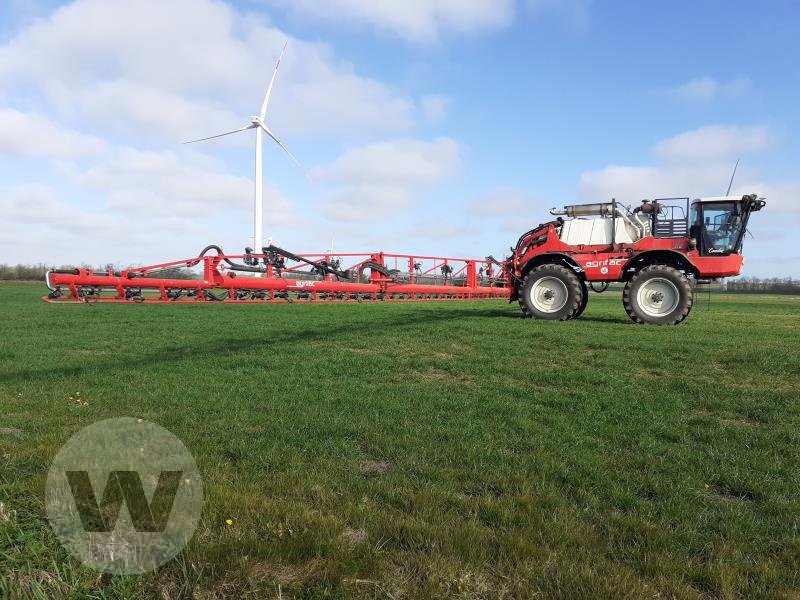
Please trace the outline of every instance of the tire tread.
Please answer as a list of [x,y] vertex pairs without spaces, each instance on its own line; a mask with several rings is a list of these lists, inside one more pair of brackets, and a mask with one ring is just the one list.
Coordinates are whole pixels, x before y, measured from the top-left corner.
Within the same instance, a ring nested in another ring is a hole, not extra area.
[[[623,305],[627,314],[637,324],[649,324],[672,325],[677,324],[684,320],[690,312],[693,305],[693,292],[688,278],[674,267],[662,264],[655,264],[643,268],[636,272],[626,284],[623,291]],[[656,274],[664,278],[668,278],[681,287],[683,292],[682,296],[685,300],[681,309],[672,320],[655,323],[646,319],[639,315],[636,309],[633,297],[632,290],[636,283],[651,274]]]
[[584,286],[579,278],[572,270],[560,265],[553,263],[545,263],[530,270],[524,277],[520,286],[520,292],[518,301],[525,318],[536,318],[536,316],[527,304],[526,300],[527,294],[522,290],[526,290],[529,283],[537,279],[547,272],[552,275],[560,275],[562,280],[567,284],[571,305],[564,315],[555,320],[566,321],[576,316],[580,310],[583,301],[584,293]]

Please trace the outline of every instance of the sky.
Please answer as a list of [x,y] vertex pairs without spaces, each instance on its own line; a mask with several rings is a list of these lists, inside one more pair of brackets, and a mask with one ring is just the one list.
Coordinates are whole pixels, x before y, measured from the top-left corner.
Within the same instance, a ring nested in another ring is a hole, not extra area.
[[236,253],[252,243],[254,132],[188,145],[182,142],[244,126],[259,109],[281,47],[288,42],[265,121],[305,167],[299,170],[274,143],[264,143],[264,236],[294,252],[395,252],[469,257],[504,256],[522,233],[549,218],[549,207],[612,199],[634,206],[643,198],[723,195],[736,159],[741,160],[732,193],[756,193],[768,199],[766,208],[751,218],[743,276],[800,278],[800,110],[800,5],[795,0],[635,2],[588,0],[113,0],[7,0],[0,4],[0,263],[141,265],[191,257],[210,242]]

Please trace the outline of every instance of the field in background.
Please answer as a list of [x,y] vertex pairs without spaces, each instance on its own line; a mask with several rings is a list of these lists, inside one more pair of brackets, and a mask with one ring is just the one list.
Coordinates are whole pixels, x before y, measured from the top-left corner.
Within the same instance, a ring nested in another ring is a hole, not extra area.
[[[1,284],[0,305],[3,310],[0,373],[0,597],[327,597],[393,598],[798,597],[800,593],[800,403],[800,298],[702,295],[686,323],[668,329],[629,324],[616,291],[592,296],[583,319],[562,323],[521,320],[519,308],[502,302],[243,306],[48,305],[40,301],[43,285]],[[206,499],[201,525],[186,552],[156,572],[140,577],[100,577],[65,554],[44,519],[43,489],[50,460],[73,432],[99,419],[130,415],[154,421],[180,437],[196,458],[204,478]]]

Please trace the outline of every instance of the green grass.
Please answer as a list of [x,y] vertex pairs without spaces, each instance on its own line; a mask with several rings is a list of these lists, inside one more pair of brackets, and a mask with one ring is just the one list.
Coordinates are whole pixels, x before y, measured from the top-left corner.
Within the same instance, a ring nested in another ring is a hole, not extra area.
[[[618,291],[592,296],[583,319],[562,323],[522,320],[518,307],[501,302],[324,305],[52,306],[39,301],[43,285],[1,284],[2,340],[0,347],[0,427],[21,429],[21,435],[0,434],[0,597],[159,597],[440,598],[444,597],[681,598],[797,598],[800,593],[800,298],[790,297],[702,296],[687,321],[676,327],[641,327],[627,322]],[[45,521],[43,494],[48,463],[70,435],[95,420],[130,415],[154,421],[180,437],[197,459],[207,494],[201,523],[187,551],[157,571],[138,577],[101,577],[66,554]],[[68,400],[79,390],[86,406]]]

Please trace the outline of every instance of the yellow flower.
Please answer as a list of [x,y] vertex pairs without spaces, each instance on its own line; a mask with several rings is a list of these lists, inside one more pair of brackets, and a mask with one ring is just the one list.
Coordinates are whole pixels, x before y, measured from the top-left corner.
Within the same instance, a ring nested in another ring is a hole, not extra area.
[[229,518],[225,520],[225,522],[228,526],[232,526],[234,522],[232,519]]

